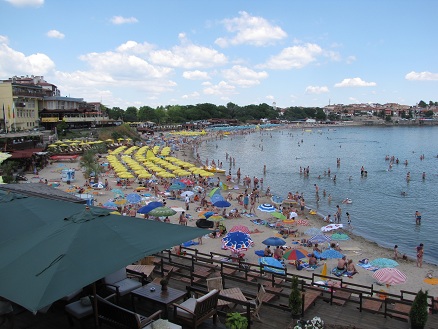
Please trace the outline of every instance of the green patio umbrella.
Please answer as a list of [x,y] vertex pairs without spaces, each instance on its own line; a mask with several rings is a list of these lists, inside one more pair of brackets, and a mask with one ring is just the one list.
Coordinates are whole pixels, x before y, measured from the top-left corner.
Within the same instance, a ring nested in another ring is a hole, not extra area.
[[[59,299],[116,271],[146,256],[196,238],[205,234],[206,230],[178,225],[170,225],[156,221],[147,221],[143,219],[111,215],[108,210],[68,202],[31,197],[17,198],[1,198],[4,194],[0,193],[0,206],[2,213],[0,220],[1,229],[0,240],[0,295],[1,296],[34,312],[47,306]],[[31,229],[26,229],[26,224],[31,225]],[[44,204],[43,208],[38,204]]]
[[175,215],[177,213],[175,210],[168,207],[157,207],[149,212],[148,215],[158,217],[163,217]]

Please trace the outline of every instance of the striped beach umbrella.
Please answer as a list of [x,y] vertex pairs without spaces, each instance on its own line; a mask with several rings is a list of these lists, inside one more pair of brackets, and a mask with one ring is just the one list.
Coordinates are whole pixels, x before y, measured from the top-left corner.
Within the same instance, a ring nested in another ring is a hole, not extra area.
[[236,225],[232,227],[229,231],[230,232],[237,232],[237,231],[245,233],[250,234],[251,232],[247,226],[241,225]]
[[393,268],[382,268],[374,272],[373,276],[374,280],[375,278],[378,282],[391,285],[404,283],[407,279],[407,276],[402,272],[397,269]]
[[331,240],[331,238],[326,235],[322,234],[319,234],[315,235],[308,240],[309,242],[316,243],[330,242]]
[[257,209],[264,212],[275,212],[277,210],[273,205],[269,204],[262,204],[258,206]]

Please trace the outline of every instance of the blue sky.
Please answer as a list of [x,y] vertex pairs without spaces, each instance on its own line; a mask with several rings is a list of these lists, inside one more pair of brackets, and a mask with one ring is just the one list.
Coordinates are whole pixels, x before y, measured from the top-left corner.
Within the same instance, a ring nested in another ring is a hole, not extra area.
[[101,101],[109,107],[176,105],[194,104],[207,102],[222,105],[232,102],[241,105],[268,103],[281,107],[294,106],[324,106],[330,104],[381,103],[394,102],[413,106],[420,101],[438,101],[438,47],[434,15],[438,10],[438,0],[402,1],[398,0],[336,1],[220,0],[191,1],[103,0],[86,1],[42,0],[0,0],[1,23],[0,28],[0,79],[6,79],[16,75],[41,75],[60,89],[63,96],[79,97],[89,101]]

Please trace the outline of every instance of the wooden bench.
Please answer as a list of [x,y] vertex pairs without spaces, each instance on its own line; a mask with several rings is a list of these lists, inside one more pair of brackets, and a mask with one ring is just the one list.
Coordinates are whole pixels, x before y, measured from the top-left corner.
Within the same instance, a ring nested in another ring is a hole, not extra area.
[[401,313],[394,313],[390,312],[390,316],[396,319],[402,320],[405,321],[409,321],[409,313],[411,309],[411,305],[401,303],[397,303],[397,301],[394,306],[391,310],[396,311]]
[[96,296],[97,302],[97,310],[95,309],[94,296],[90,296],[93,311],[98,313],[98,319],[100,323],[104,323],[111,327],[126,329],[140,329],[145,327],[156,319],[160,318],[161,314],[161,310],[154,313],[151,316],[147,317],[131,311],[114,304],[99,296]]
[[374,313],[378,312],[380,309],[383,303],[384,302],[380,299],[374,298],[364,298],[362,304],[362,310],[368,311]]
[[309,290],[305,292],[303,292],[302,297],[303,301],[302,306],[302,315],[304,315],[304,314],[311,305],[315,305],[316,304],[316,300],[321,296],[322,296],[322,292],[314,290]]

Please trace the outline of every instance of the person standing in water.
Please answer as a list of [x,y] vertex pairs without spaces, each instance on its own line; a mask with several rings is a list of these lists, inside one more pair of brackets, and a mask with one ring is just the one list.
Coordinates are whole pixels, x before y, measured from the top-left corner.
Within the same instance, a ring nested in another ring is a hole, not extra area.
[[416,224],[419,225],[421,224],[421,214],[418,210],[417,212],[416,210],[415,215]]

